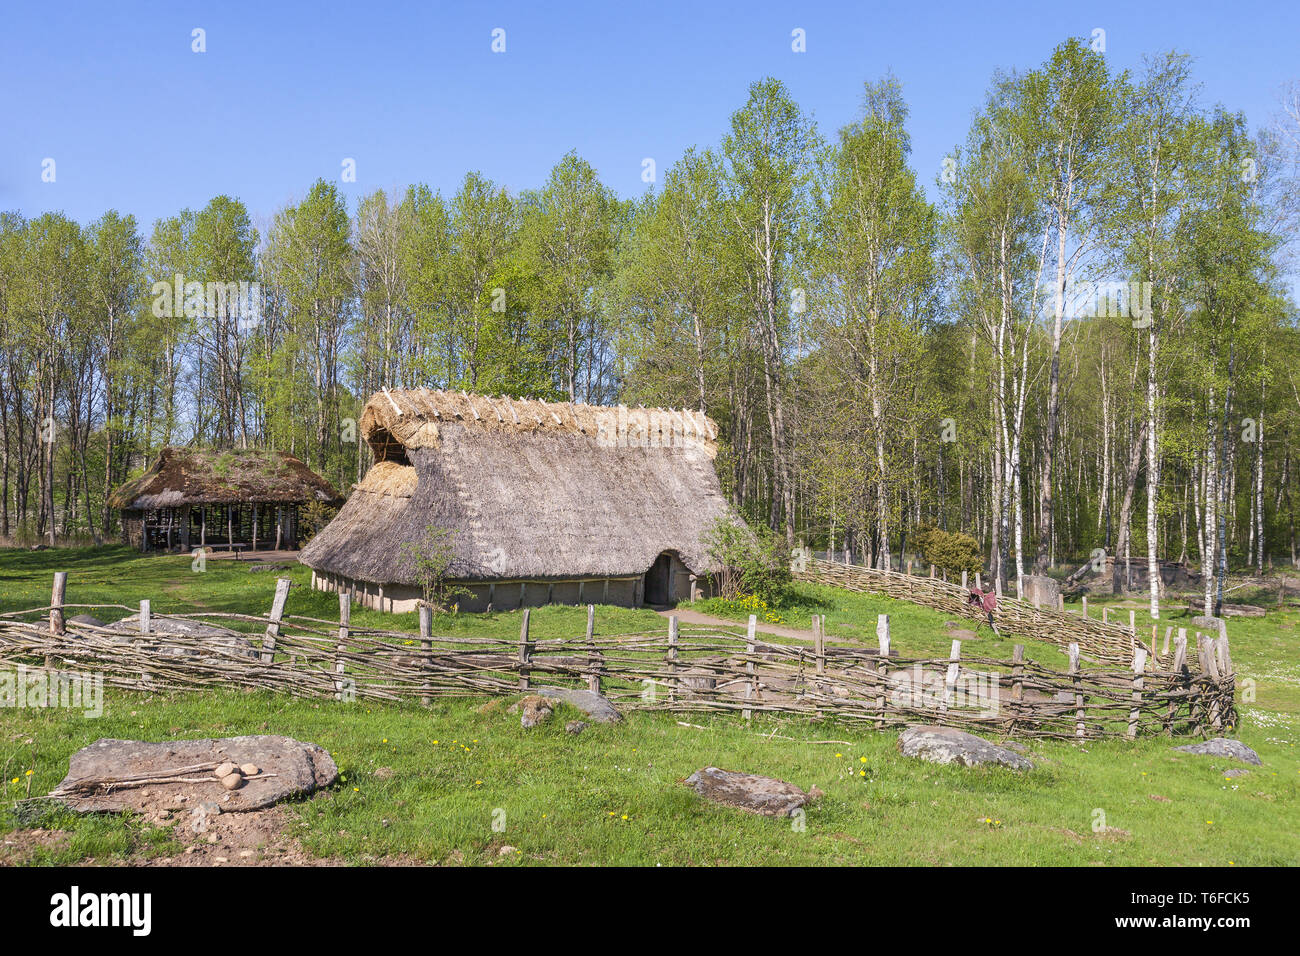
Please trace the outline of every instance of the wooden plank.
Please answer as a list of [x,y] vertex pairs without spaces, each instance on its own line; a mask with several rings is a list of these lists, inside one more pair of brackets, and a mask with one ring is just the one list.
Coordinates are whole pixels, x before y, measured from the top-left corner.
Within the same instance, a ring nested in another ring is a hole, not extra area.
[[141,634],[149,634],[151,631],[151,603],[149,599],[141,599],[138,620],[139,630]]
[[277,579],[276,589],[267,627],[263,638],[261,660],[264,665],[272,663],[281,623],[291,583],[291,579],[282,577]]

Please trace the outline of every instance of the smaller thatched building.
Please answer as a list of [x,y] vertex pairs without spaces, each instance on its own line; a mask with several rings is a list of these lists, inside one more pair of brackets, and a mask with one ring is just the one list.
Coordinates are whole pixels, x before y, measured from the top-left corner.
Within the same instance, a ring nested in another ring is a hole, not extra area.
[[199,546],[238,548],[296,548],[298,541],[300,508],[314,502],[337,504],[341,498],[329,482],[309,469],[300,459],[286,453],[256,449],[218,451],[170,447],[162,448],[157,460],[139,477],[118,488],[110,497],[110,506],[120,509],[123,541],[143,551],[186,551]]
[[470,592],[458,602],[461,610],[508,609],[552,603],[578,604],[665,605],[708,592],[716,563],[708,553],[707,536],[717,519],[732,515],[715,472],[717,426],[704,415],[690,410],[607,407],[417,390],[376,393],[365,407],[359,426],[377,461],[332,522],[305,546],[299,559],[312,568],[315,589],[349,592],[362,605],[394,613],[413,610],[422,594],[411,546],[433,529],[449,534],[450,563],[445,576]]

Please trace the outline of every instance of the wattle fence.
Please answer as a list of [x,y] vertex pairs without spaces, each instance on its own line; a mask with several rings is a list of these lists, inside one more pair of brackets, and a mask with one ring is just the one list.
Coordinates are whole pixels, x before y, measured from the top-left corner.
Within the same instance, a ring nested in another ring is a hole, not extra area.
[[747,628],[683,627],[672,617],[660,631],[611,635],[597,633],[594,607],[589,606],[585,634],[538,640],[529,633],[530,613],[522,613],[519,639],[433,635],[429,610],[421,608],[419,633],[352,627],[350,602],[341,594],[336,622],[286,613],[291,581],[279,578],[268,615],[201,613],[158,615],[145,600],[135,615],[106,626],[66,619],[71,611],[136,611],[121,605],[67,605],[63,601],[67,575],[59,574],[48,606],[0,615],[0,670],[18,667],[73,677],[96,674],[109,686],[157,693],[239,686],[345,703],[354,700],[431,702],[434,698],[521,694],[543,686],[584,687],[602,693],[620,707],[681,712],[737,712],[746,719],[757,713],[839,718],[880,728],[930,722],[1007,735],[1072,738],[1218,732],[1235,724],[1234,679],[1226,639],[1198,635],[1192,663],[1186,638],[1178,639],[1170,666],[1150,669],[1148,649],[1138,645],[1129,666],[1084,664],[1080,646],[1070,643],[1068,671],[1053,670],[1026,658],[1019,644],[1010,659],[964,657],[956,640],[948,658],[902,658],[890,647],[888,615],[880,615],[874,649],[826,638],[824,619],[814,615],[811,642],[777,642],[761,638],[752,617]]

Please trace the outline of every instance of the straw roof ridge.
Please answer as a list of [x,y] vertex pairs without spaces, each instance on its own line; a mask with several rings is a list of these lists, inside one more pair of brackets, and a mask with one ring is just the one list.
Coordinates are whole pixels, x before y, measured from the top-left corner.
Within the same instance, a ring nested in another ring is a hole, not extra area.
[[342,499],[328,481],[311,470],[299,459],[288,453],[263,449],[212,449],[168,446],[162,449],[154,463],[139,476],[116,489],[109,497],[110,507],[127,510],[151,510],[197,504],[220,504],[244,502],[293,503],[319,502],[334,503]]
[[716,455],[717,423],[701,412],[688,409],[602,406],[576,402],[551,402],[529,398],[494,397],[428,389],[382,390],[371,397],[361,415],[360,430],[380,460],[394,453],[396,444],[405,449],[435,446],[444,427],[457,426],[522,435],[536,431],[576,433],[600,445],[625,444],[633,448],[693,444],[705,449],[711,457]]

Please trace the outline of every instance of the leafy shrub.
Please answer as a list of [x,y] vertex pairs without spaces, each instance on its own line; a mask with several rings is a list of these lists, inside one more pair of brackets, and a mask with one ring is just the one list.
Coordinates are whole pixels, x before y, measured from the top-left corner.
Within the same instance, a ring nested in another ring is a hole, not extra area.
[[982,554],[978,542],[970,535],[958,532],[950,532],[932,527],[922,527],[913,534],[912,540],[922,555],[925,562],[947,573],[978,572],[982,566]]
[[457,609],[457,599],[472,594],[466,587],[450,583],[446,578],[452,563],[454,551],[452,543],[454,531],[430,525],[425,528],[421,537],[415,541],[402,543],[401,551],[409,557],[425,603],[438,613]]
[[787,598],[792,580],[790,564],[784,539],[766,527],[750,528],[728,515],[717,519],[705,534],[704,543],[707,553],[722,569],[718,576],[719,594],[724,600],[735,602],[749,594],[769,605],[779,605]]
[[319,501],[312,501],[300,510],[298,527],[301,544],[305,544],[328,525],[338,513],[338,508]]

